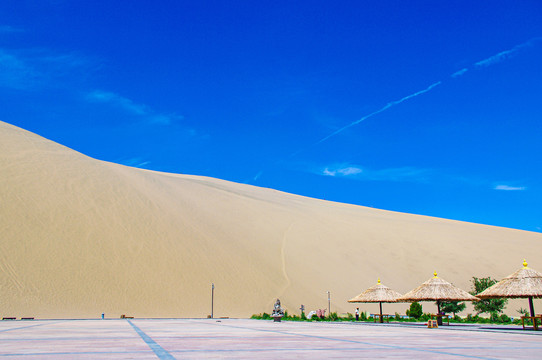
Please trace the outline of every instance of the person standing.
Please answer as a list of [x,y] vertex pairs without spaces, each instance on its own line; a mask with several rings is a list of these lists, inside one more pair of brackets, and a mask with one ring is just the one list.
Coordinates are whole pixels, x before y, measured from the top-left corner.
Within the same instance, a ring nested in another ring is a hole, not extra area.
[[359,321],[359,308],[356,308],[355,315],[356,321]]

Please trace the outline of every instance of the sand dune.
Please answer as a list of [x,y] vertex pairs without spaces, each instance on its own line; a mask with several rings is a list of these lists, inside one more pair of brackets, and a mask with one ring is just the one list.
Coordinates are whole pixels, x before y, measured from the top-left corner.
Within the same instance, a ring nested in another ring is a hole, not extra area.
[[[393,212],[314,199],[206,177],[154,172],[96,160],[14,126],[0,122],[0,316],[65,317],[69,318],[96,317],[103,312],[110,318],[125,314],[141,317],[203,317],[210,313],[210,283],[215,282],[215,316],[245,316],[270,310],[276,297],[293,313],[303,304],[309,309],[328,307],[326,291],[332,292],[332,310],[340,312],[353,311],[354,306],[345,301],[375,283],[378,276],[389,287],[403,294],[428,279],[435,269],[445,279],[467,290],[472,276],[501,278],[516,270],[525,256],[533,268],[542,270],[542,234]],[[385,310],[403,312],[407,305],[392,305]],[[362,310],[377,311],[374,305],[361,305]],[[507,311],[513,315],[518,307],[512,304]]]

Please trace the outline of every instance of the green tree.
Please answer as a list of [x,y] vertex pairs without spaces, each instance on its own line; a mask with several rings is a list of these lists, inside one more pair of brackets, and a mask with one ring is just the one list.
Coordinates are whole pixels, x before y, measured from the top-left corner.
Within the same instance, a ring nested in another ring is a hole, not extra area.
[[[474,308],[478,314],[485,313],[502,313],[509,300],[502,298],[498,298],[496,299],[484,299],[480,301],[474,303]],[[488,288],[498,282],[490,277],[482,278],[473,277],[472,282],[472,290],[470,293],[474,296]]]
[[422,316],[423,312],[422,311],[422,306],[418,302],[415,302],[411,303],[409,310],[406,311],[406,315],[413,318],[418,319]]
[[456,314],[462,311],[466,308],[466,304],[464,302],[452,301],[446,302],[448,301],[441,301],[440,304],[440,309],[445,313],[453,313],[454,318],[455,318]]

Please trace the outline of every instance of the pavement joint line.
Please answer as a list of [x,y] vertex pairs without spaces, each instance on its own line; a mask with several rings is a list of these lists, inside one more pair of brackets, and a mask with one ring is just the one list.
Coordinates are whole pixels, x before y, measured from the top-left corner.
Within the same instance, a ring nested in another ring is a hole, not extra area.
[[[271,352],[280,352],[287,351],[291,352],[302,351],[319,351],[317,352],[326,351],[355,351],[360,352],[374,350],[361,347],[342,348],[335,347],[331,348],[272,348],[264,349],[260,348],[256,349],[197,349],[175,350],[169,351],[172,353],[203,353],[207,352],[212,353],[219,353],[221,352],[228,353],[243,352],[241,353],[256,352],[260,353]],[[140,354],[143,352],[150,352],[150,350],[146,351],[91,351],[69,352],[53,352],[15,353],[0,354],[0,357],[29,356],[40,356],[63,355],[93,355],[116,354]],[[386,346],[381,349],[387,348]]]
[[[466,331],[480,333],[490,333],[507,334],[535,336],[542,336],[542,331],[526,330],[519,328],[508,329],[500,328],[492,328],[484,327],[481,323],[479,327],[475,325],[456,324],[449,326],[442,326],[437,329],[433,329],[430,331],[436,331],[440,330],[449,331]],[[414,323],[388,323],[384,324],[372,323],[351,323],[345,322],[344,324],[349,324],[353,326],[368,326],[382,329],[382,330],[388,327],[397,328],[416,328],[423,329],[428,327],[425,325]],[[505,341],[513,342],[522,341],[517,339],[504,340]],[[253,320],[257,322],[262,320]],[[335,325],[337,324],[329,323],[331,325]]]
[[[487,324],[479,324],[479,326],[472,326],[457,324],[449,326],[440,326],[439,329],[447,331],[465,331],[478,332],[503,333],[521,335],[542,336],[542,332],[529,329],[523,329],[519,324],[516,328],[492,327],[488,327]],[[401,327],[401,323],[394,326]],[[402,325],[405,326],[409,325]]]
[[[482,333],[505,334],[511,334],[516,335],[519,337],[524,335],[531,336],[541,336],[542,332],[533,332],[535,331],[527,332],[528,331],[523,332],[522,329],[512,329],[508,330],[504,329],[494,329],[478,327],[460,327],[462,328],[454,327],[440,327],[437,329],[432,329],[431,331],[437,330],[448,331],[463,331],[475,333]],[[507,342],[515,342],[513,343],[522,342],[530,342],[525,339],[516,338],[514,339],[503,339],[500,341]],[[393,326],[394,327],[399,328],[403,325],[398,324]],[[407,327],[410,325],[406,325]]]
[[[453,327],[439,327],[440,330],[449,331],[464,331],[475,332],[498,333],[502,333],[520,335],[541,336],[542,333],[534,331],[529,330],[517,329],[496,329],[480,327],[471,327],[473,328],[465,327],[460,327],[462,328],[451,326]],[[400,327],[402,325],[395,325],[396,327]]]
[[177,360],[169,352],[164,349],[158,344],[149,336],[138,327],[134,324],[133,324],[131,320],[126,320],[132,327],[136,332],[143,340],[153,351],[160,360]]
[[[451,325],[439,326],[437,330],[456,331],[488,332],[516,334],[521,335],[527,335],[542,336],[542,331],[535,331],[531,329],[523,329],[518,324],[517,328],[509,328],[497,327],[495,328],[487,327],[487,324],[462,324],[452,323]],[[389,323],[381,324],[377,323],[353,322],[352,323],[344,322],[354,326],[371,326],[376,328],[380,327],[382,328],[389,327],[402,328],[400,327],[411,328],[427,328],[427,325],[418,323]],[[258,322],[262,320],[254,320]]]
[[0,330],[0,332],[5,332],[22,329],[34,327],[41,326],[50,325],[64,322],[66,321],[57,321],[55,322],[42,323],[38,324],[25,326],[22,327],[12,328]]
[[45,341],[83,341],[81,340],[90,341],[88,340],[97,341],[123,340],[131,340],[135,337],[92,337],[86,336],[84,337],[58,337],[36,338],[2,338],[2,341],[14,341],[19,342],[19,341],[23,342],[28,341],[38,342]]
[[[265,352],[277,352],[288,351],[292,352],[301,351],[334,351],[332,352],[341,351],[356,351],[358,352],[375,350],[362,347],[354,347],[348,348],[334,347],[332,348],[268,348],[246,349],[197,349],[175,350],[170,352],[177,353],[194,353],[201,352],[199,353],[210,352],[256,352],[260,353]],[[388,349],[386,346],[381,348],[375,348],[378,349]]]
[[[23,353],[12,353],[0,354],[0,357],[29,356],[40,356],[63,355],[88,355],[111,354],[141,354],[142,351],[101,351],[103,352],[97,351],[82,351],[80,352],[53,352],[49,353],[45,352]],[[146,351],[149,352],[151,351]]]
[[343,342],[355,343],[379,347],[391,348],[396,349],[413,351],[420,352],[433,353],[437,354],[479,359],[490,360],[496,360],[496,358],[486,357],[471,355],[460,354],[448,352],[432,350],[420,349],[406,347],[402,346],[373,343],[354,340],[345,339],[341,339],[329,337],[314,335],[302,334],[290,333],[285,331],[262,329],[256,329],[250,328],[231,325],[227,325],[223,323],[221,324],[212,324],[218,326],[224,326],[243,329],[250,330],[254,330],[267,332],[271,332],[293,336],[299,336],[313,338],[336,341]]

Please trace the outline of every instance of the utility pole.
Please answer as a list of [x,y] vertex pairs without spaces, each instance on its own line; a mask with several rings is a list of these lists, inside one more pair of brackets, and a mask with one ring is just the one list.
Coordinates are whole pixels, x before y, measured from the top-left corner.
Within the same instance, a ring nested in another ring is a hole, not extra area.
[[214,316],[214,312],[213,314],[214,308],[214,283],[212,283],[212,291],[211,308],[211,318],[215,317]]
[[330,299],[330,291],[327,291],[328,299],[328,316],[331,316]]

